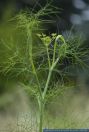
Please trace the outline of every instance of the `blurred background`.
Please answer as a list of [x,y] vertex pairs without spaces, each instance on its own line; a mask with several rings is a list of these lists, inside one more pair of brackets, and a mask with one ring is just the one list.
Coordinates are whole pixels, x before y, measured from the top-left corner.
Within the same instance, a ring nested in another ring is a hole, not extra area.
[[[51,2],[54,7],[58,7],[60,10],[59,14],[57,14],[56,21],[56,23],[52,25],[52,28],[51,26],[49,32],[52,32],[58,30],[59,32],[67,30],[72,26],[76,26],[76,29],[85,32],[86,36],[88,36],[89,17],[89,1],[87,0],[51,0],[53,2]],[[5,17],[10,17],[22,10],[25,10],[34,8],[34,10],[38,10],[44,6],[47,2],[47,0],[11,0],[7,1],[9,0],[3,0],[5,1],[0,1],[0,14],[1,20],[5,19]],[[49,3],[51,1],[49,0],[48,0]]]
[[[73,32],[83,33],[84,36],[86,41],[85,40],[85,45],[89,46],[88,41],[89,43],[89,0],[51,0],[53,1],[47,0],[1,0],[0,3],[0,35],[2,35],[2,32],[6,37],[8,28],[2,28],[2,24],[5,23],[21,11],[24,10],[32,10],[37,11],[43,7],[47,2],[51,2],[51,6],[52,5],[59,8],[59,14],[58,12],[56,16],[47,17],[49,16],[43,18],[46,19],[51,19],[54,21],[50,25],[45,27],[46,29],[46,33],[49,34],[53,33],[62,34],[66,36],[70,33],[70,29],[72,33]],[[69,90],[69,91],[64,93],[64,96],[62,96],[50,101],[53,103],[48,102],[47,109],[46,113],[48,118],[44,119],[48,122],[45,123],[45,127],[62,128],[80,128],[89,127],[89,70],[85,70],[80,73],[79,73],[76,80],[80,85],[80,86],[76,93],[76,91]],[[36,124],[37,120],[35,118],[37,115],[34,114],[36,109],[33,104],[35,104],[33,100],[27,96],[25,92],[20,89],[22,89],[20,86],[13,83],[9,86],[8,87],[7,81],[4,77],[0,76],[0,127],[0,131],[8,129],[8,131],[9,132],[11,132],[9,130],[14,130],[18,125],[18,130],[15,130],[19,132],[23,130],[27,132],[27,129],[32,131],[36,131],[37,127]],[[87,61],[87,64],[89,64],[89,61]],[[59,100],[61,100],[61,103],[59,103]],[[17,112],[19,116],[17,118]],[[52,119],[55,117],[55,120]],[[28,125],[29,123],[30,121],[30,125]],[[51,112],[50,110],[51,107]]]

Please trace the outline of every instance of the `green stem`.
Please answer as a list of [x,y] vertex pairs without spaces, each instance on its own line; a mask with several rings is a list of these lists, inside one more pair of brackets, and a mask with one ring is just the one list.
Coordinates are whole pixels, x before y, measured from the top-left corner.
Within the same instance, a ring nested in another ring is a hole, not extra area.
[[43,119],[44,107],[44,102],[42,98],[39,102],[40,102],[39,105],[39,132],[42,132],[43,130]]
[[38,91],[39,89],[40,96],[42,96],[42,93],[39,81],[35,67],[33,61],[31,59],[31,63],[34,75],[35,75],[38,86]]
[[48,76],[46,84],[43,92],[42,97],[41,95],[39,99],[38,97],[39,109],[39,115],[40,113],[39,118],[40,118],[39,125],[39,132],[40,132],[44,131],[42,130],[43,126],[43,117],[44,111],[45,99],[45,95],[46,95],[49,84],[51,78],[52,72],[59,60],[59,56],[51,67],[50,67]]
[[54,62],[49,70],[49,72],[46,84],[42,95],[43,99],[44,99],[47,92],[48,86],[51,78],[52,72],[59,60],[59,57],[58,57],[55,62]]
[[28,37],[27,41],[28,55],[29,60],[30,58],[31,67],[32,65],[32,70],[36,78],[37,83],[38,85],[38,89],[41,97],[42,95],[42,93],[39,81],[36,70],[33,60],[32,53],[33,46],[32,45],[32,32],[28,30],[26,31],[28,31],[27,36]]
[[56,49],[56,45],[57,45],[55,41],[54,45],[53,56],[53,60],[52,64],[54,64],[55,60]]
[[49,50],[47,46],[47,52],[48,60],[49,70],[51,66],[51,65],[49,53]]

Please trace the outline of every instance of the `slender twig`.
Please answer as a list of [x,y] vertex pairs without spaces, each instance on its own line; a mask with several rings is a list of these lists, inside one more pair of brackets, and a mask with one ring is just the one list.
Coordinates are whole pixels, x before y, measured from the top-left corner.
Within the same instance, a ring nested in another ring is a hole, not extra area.
[[42,95],[43,99],[44,99],[47,92],[47,91],[49,84],[51,78],[52,72],[59,60],[59,57],[58,57],[55,62],[54,62],[49,70],[49,74],[48,75],[46,84]]
[[[39,81],[36,70],[33,60],[32,53],[33,55],[32,50],[32,33],[28,31],[28,35],[27,33],[28,39],[27,43],[28,45],[28,54],[32,68],[32,70],[36,78],[37,84],[38,84],[38,88],[40,96],[41,98],[42,94],[42,93]],[[29,45],[29,43],[30,43],[30,44]]]
[[51,66],[51,65],[49,53],[49,50],[47,46],[47,54],[48,60],[49,70]]

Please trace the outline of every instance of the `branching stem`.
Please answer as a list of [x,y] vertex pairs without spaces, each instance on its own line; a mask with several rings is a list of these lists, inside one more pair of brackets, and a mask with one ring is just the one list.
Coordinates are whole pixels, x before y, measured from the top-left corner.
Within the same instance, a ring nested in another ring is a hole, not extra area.
[[43,99],[45,99],[45,95],[46,95],[49,84],[51,78],[52,72],[59,60],[59,56],[54,63],[52,65],[49,70],[49,74],[48,75],[46,84],[42,95]]

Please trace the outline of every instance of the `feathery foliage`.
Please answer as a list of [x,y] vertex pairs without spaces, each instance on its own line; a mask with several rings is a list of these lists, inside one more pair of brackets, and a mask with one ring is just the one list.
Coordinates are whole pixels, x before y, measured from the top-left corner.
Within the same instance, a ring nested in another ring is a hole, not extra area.
[[[11,24],[8,29],[12,31],[5,30],[6,34],[5,38],[0,32],[0,74],[8,79],[14,79],[21,83],[20,84],[24,86],[25,90],[30,91],[37,99],[39,107],[40,121],[39,132],[42,132],[42,128],[43,114],[44,109],[47,98],[57,94],[58,93],[59,93],[67,88],[75,86],[74,85],[74,83],[72,79],[72,83],[68,82],[68,78],[72,75],[70,74],[71,68],[75,69],[75,67],[83,68],[86,66],[85,61],[87,59],[88,53],[88,49],[84,48],[83,43],[80,37],[76,35],[72,37],[66,38],[68,39],[65,38],[61,35],[53,33],[54,34],[49,35],[43,34],[42,23],[46,21],[42,20],[41,21],[41,17],[45,15],[48,15],[55,12],[53,12],[48,6],[35,13],[32,12],[28,13],[27,12],[18,14],[17,16],[12,19]],[[60,90],[54,87],[58,84],[56,83],[60,84],[60,88],[63,90]],[[15,26],[12,26],[14,22]],[[53,91],[58,91],[56,92]]]

